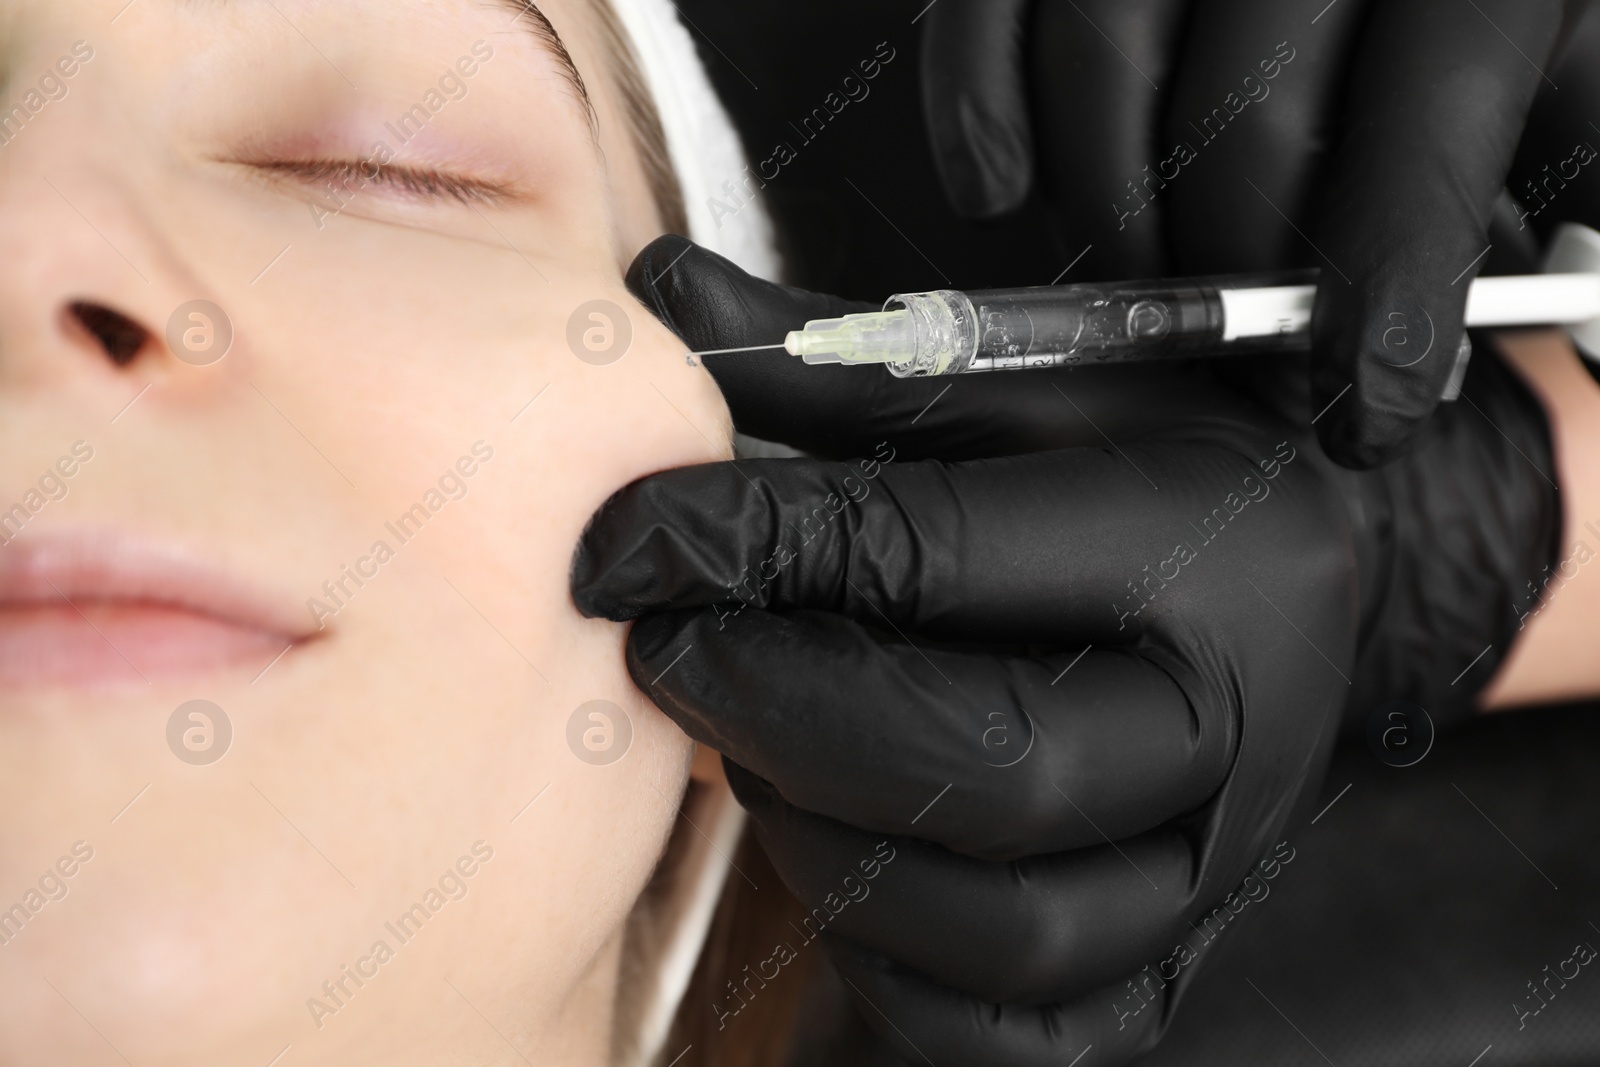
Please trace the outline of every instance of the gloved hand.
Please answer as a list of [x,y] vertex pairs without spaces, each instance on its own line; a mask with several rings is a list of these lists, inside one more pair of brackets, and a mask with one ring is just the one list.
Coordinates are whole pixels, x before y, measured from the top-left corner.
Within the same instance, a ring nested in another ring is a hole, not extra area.
[[[1084,254],[1075,276],[1106,279],[1235,272],[1315,265],[1323,270],[1313,321],[1312,397],[1321,444],[1336,461],[1351,468],[1374,468],[1404,453],[1436,406],[1461,335],[1467,285],[1483,265],[1489,222],[1537,90],[1568,82],[1551,61],[1588,0],[1349,0],[1308,7],[1271,0],[943,0],[925,12],[922,65],[926,118],[940,175],[955,207],[974,218],[998,215],[1019,205],[1036,181],[1054,209],[1065,256]],[[1561,155],[1531,159],[1531,170],[1560,163],[1591,131],[1579,122],[1560,129]],[[1571,65],[1594,67],[1594,54],[1572,51]],[[1564,93],[1586,110],[1594,100]]]
[[[1353,680],[1370,700],[1415,699],[1438,718],[1484,683],[1504,653],[1499,646],[1450,683],[1487,642],[1503,646],[1516,621],[1503,606],[1549,558],[1558,509],[1521,454],[1549,463],[1541,415],[1486,354],[1475,360],[1467,391],[1505,437],[1469,409],[1441,424],[1412,462],[1376,475],[1339,470],[1310,449],[1303,375],[1258,360],[1249,395],[1205,367],[1105,367],[900,381],[875,368],[814,367],[771,353],[706,357],[744,431],[838,460],[738,461],[666,472],[623,489],[597,515],[575,561],[574,597],[585,614],[637,620],[627,644],[631,675],[690,735],[726,754],[730,779],[783,879],[807,906],[838,910],[826,933],[837,968],[864,1000],[863,1016],[910,1059],[935,1048],[939,1064],[1064,1064],[1092,1043],[1100,1063],[1122,1063],[1158,1039],[1217,928],[1228,926],[1252,864],[1272,862],[1296,807],[1313,798]],[[629,278],[632,290],[695,350],[770,344],[803,320],[858,308],[756,280],[680,238],[663,238],[640,255]],[[843,880],[877,857],[886,834],[895,853],[861,901],[839,909]]]

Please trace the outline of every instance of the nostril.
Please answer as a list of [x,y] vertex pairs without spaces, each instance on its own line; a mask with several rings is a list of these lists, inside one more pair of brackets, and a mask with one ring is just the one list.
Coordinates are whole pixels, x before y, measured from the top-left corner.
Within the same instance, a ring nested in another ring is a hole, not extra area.
[[150,332],[129,317],[102,305],[84,301],[74,301],[69,306],[69,314],[98,341],[106,354],[119,367],[129,365],[150,340]]

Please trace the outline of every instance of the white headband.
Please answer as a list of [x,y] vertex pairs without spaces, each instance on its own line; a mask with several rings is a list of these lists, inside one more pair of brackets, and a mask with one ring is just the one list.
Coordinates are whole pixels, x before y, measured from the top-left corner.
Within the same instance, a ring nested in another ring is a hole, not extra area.
[[[660,116],[672,164],[685,198],[691,240],[724,256],[756,276],[776,280],[779,264],[771,221],[758,197],[747,191],[744,176],[748,163],[738,136],[701,63],[689,31],[680,22],[671,0],[610,0],[628,34]],[[736,211],[713,211],[712,201],[742,204]],[[729,182],[737,194],[730,199]]]

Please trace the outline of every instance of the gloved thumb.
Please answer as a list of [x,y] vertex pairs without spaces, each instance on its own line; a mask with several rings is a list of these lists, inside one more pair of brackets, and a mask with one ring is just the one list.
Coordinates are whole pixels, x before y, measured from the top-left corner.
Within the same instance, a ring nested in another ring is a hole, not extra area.
[[[800,328],[807,320],[878,309],[878,305],[859,303],[775,283],[751,275],[731,261],[677,234],[656,238],[637,255],[626,275],[626,285],[636,298],[695,352],[782,343],[787,331]],[[736,377],[736,367],[793,368],[794,361],[770,360],[708,361],[707,365],[721,381],[723,367]]]
[[1034,150],[1021,49],[1029,0],[940,0],[923,14],[921,70],[925,119],[939,176],[948,200],[957,212],[970,219],[990,219],[1015,210],[1029,194],[1034,174]]
[[1488,226],[1547,60],[1561,29],[1562,5],[1486,0],[1465,17],[1452,3],[1376,4],[1353,76],[1348,130],[1315,246],[1325,262],[1313,317],[1313,400],[1319,437],[1330,458],[1349,468],[1380,467],[1405,452],[1432,414],[1451,375],[1461,341],[1467,290],[1486,257]]

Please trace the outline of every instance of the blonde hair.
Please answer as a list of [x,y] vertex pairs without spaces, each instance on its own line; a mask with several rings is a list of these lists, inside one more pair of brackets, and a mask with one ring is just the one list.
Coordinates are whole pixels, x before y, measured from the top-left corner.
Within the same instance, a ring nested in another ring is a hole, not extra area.
[[688,215],[681,186],[670,159],[665,132],[655,102],[642,73],[638,57],[611,1],[593,0],[593,27],[608,72],[617,88],[624,120],[641,162],[649,191],[665,232],[686,235],[689,229]]

